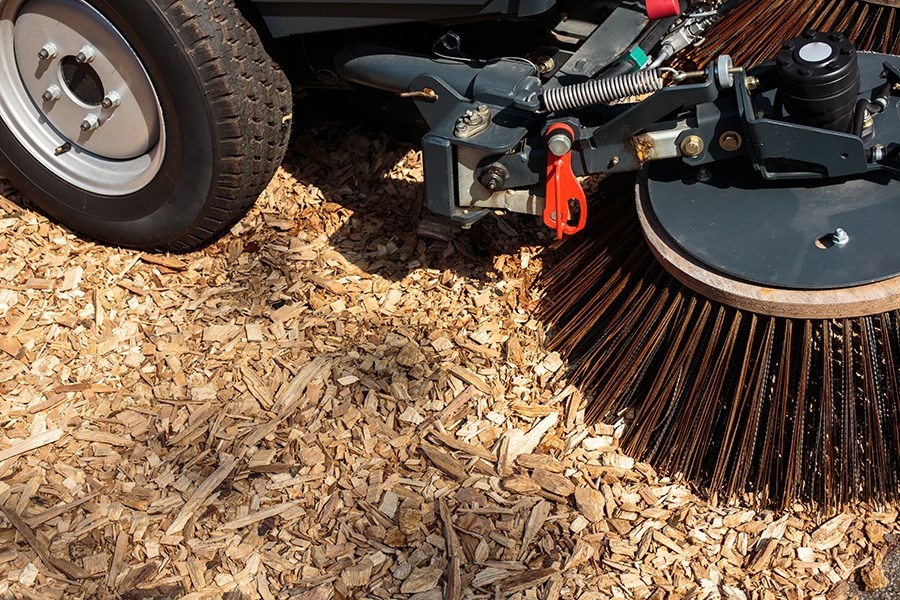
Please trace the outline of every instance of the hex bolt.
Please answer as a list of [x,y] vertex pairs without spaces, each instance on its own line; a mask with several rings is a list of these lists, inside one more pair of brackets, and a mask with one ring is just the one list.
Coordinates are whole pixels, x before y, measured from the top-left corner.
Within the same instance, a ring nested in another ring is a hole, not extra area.
[[690,158],[695,158],[702,154],[704,147],[704,141],[698,136],[694,135],[690,135],[683,140],[680,146],[683,153]]
[[549,56],[541,56],[536,62],[535,64],[537,67],[540,74],[545,74],[549,73],[555,69],[556,64],[553,58]]
[[550,137],[547,143],[548,150],[555,156],[563,156],[571,150],[572,146],[572,139],[564,133],[557,133]]
[[98,116],[92,113],[88,113],[90,114],[86,115],[80,126],[81,130],[86,132],[96,130],[100,126],[100,122]]
[[84,45],[76,56],[76,62],[84,64],[89,64],[95,59],[96,53],[95,49],[89,45]]
[[849,236],[846,231],[841,228],[836,228],[832,236],[832,240],[836,246],[837,245],[842,246],[848,243],[849,240]]
[[58,54],[58,50],[55,44],[48,42],[39,50],[38,55],[39,59],[44,60],[55,58]]
[[101,106],[105,109],[112,109],[118,107],[121,103],[121,96],[115,91],[110,91],[103,99],[101,102]]
[[708,168],[702,167],[696,172],[696,178],[698,182],[708,182],[712,177],[712,175]]
[[59,99],[61,95],[61,91],[60,87],[55,84],[51,84],[47,89],[42,95],[42,99],[46,102],[51,102],[55,101]]
[[742,144],[742,137],[736,131],[728,131],[723,133],[719,140],[720,145],[725,151],[732,152],[738,150]]

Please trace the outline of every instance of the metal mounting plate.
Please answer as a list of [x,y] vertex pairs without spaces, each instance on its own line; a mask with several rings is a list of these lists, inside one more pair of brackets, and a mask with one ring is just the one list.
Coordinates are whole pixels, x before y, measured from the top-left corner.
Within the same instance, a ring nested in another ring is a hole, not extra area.
[[[900,274],[900,245],[897,240],[900,221],[900,182],[883,173],[841,182],[768,182],[755,173],[746,158],[707,165],[708,177],[703,181],[684,180],[685,166],[678,160],[661,161],[650,164],[646,186],[653,212],[665,231],[690,255],[716,270],[743,280],[774,287],[797,289],[835,289],[880,281]],[[849,241],[841,246],[816,243],[840,227],[848,233]]]

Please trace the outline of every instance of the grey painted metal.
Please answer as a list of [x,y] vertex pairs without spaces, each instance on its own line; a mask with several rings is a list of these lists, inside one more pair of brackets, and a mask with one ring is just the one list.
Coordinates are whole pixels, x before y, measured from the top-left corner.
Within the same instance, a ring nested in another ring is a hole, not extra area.
[[407,53],[366,43],[350,43],[341,48],[334,59],[339,74],[348,81],[398,93],[411,91],[419,92],[425,89],[414,82],[420,77],[432,77],[449,86],[457,95],[495,105],[505,106],[514,104],[528,110],[536,110],[539,106],[539,94],[541,83],[534,65],[523,60],[503,58],[486,64],[467,63]]
[[[900,182],[884,173],[840,182],[768,182],[752,171],[749,159],[745,158],[705,165],[711,177],[705,182],[684,183],[685,169],[676,159],[649,165],[648,192],[653,210],[663,227],[682,248],[706,265],[737,278],[773,287],[804,289],[826,289],[852,286],[886,279],[900,274],[900,247],[897,243],[897,225],[900,221]],[[840,228],[849,236],[846,245],[822,244],[820,240],[831,235]]]
[[[158,171],[166,149],[162,112],[152,84],[139,58],[119,31],[92,6],[77,0],[0,0],[0,117],[30,154],[57,176],[77,187],[100,195],[117,196],[130,194],[148,184]],[[94,48],[93,60],[84,69],[92,69],[102,86],[100,98],[114,91],[119,95],[119,105],[105,109],[99,99],[96,105],[87,103],[73,82],[67,82],[63,74],[63,61],[73,58],[86,47]],[[54,87],[59,91],[59,96],[45,101],[44,95]],[[51,43],[57,52],[46,52]]]

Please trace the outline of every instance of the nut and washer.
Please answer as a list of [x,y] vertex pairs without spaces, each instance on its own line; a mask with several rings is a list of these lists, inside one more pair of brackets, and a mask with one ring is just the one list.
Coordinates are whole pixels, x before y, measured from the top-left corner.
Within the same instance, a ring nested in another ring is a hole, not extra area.
[[110,91],[103,99],[101,102],[101,106],[105,109],[110,109],[118,107],[121,103],[121,96],[115,91]]
[[841,246],[846,245],[849,241],[849,236],[846,231],[841,228],[836,228],[832,236],[832,240],[835,245]]
[[52,83],[42,95],[42,99],[46,102],[51,102],[55,101],[59,99],[61,95],[61,91],[60,87]]
[[547,142],[547,148],[554,156],[563,156],[571,150],[573,142],[570,136],[565,133],[561,132],[552,135]]
[[47,60],[52,58],[56,58],[58,54],[58,50],[55,44],[48,42],[39,50],[38,55],[39,59],[43,60]]
[[491,125],[492,119],[492,114],[490,108],[485,105],[479,105],[475,110],[469,109],[458,119],[454,127],[454,136],[461,139],[464,139],[472,137],[487,129]]
[[709,182],[712,178],[712,174],[707,167],[701,167],[696,174],[696,178],[698,182]]
[[719,143],[722,149],[726,151],[731,152],[738,150],[743,144],[742,136],[737,131],[727,131],[720,136]]
[[701,155],[704,149],[704,142],[698,135],[690,135],[683,140],[680,145],[680,148],[683,154],[691,158],[695,158]]
[[88,113],[90,114],[86,115],[80,126],[81,130],[86,132],[96,130],[100,126],[100,122],[98,116],[92,113]]

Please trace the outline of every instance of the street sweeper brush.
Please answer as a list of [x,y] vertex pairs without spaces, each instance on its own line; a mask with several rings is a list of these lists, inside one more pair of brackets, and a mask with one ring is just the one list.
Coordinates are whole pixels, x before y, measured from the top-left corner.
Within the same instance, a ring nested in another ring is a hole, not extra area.
[[[783,183],[767,197],[752,183],[754,200],[734,223],[730,235],[716,221],[723,216],[713,205],[740,201],[748,180],[708,172],[695,185],[720,187],[719,194],[679,194],[681,174],[650,172],[650,183],[642,176],[635,195],[634,178],[607,178],[583,236],[567,239],[545,270],[543,285],[548,299],[545,317],[552,325],[551,346],[569,359],[571,379],[590,393],[589,418],[626,421],[625,450],[672,474],[678,473],[725,499],[740,497],[765,505],[784,506],[795,500],[812,501],[827,511],[850,501],[896,501],[900,495],[900,288],[900,279],[849,276],[847,286],[817,285],[818,277],[841,279],[835,270],[795,247],[790,261],[771,260],[775,240],[767,232],[792,220],[800,232],[830,200],[843,208],[829,212],[830,224],[866,211],[864,198],[883,193],[887,182],[872,182],[872,188],[800,186],[788,194],[789,183]],[[896,53],[900,47],[900,10],[865,1],[784,1],[743,3],[717,24],[690,58],[700,65],[725,52],[751,65],[784,51],[782,44],[773,44],[774,31],[798,36],[813,26],[844,31],[864,50]],[[816,251],[822,256],[848,248],[850,233],[836,226],[820,239]],[[880,250],[852,260],[856,276],[895,251],[890,236],[879,241]],[[663,206],[674,197],[689,224]],[[896,203],[900,198],[896,183],[885,199]],[[788,197],[810,199],[804,211]],[[654,207],[649,196],[670,196]],[[804,285],[782,286],[780,282],[806,280]],[[715,230],[715,241],[701,232]]]

